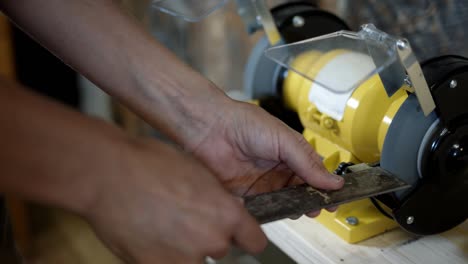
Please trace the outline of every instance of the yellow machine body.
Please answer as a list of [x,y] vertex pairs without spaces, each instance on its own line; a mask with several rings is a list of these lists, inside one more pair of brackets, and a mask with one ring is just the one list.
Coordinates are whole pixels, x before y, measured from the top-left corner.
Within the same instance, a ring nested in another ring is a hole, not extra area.
[[[287,107],[297,112],[304,127],[303,135],[306,139],[323,158],[324,165],[331,172],[335,170],[341,162],[370,163],[379,161],[380,155],[388,128],[394,116],[407,97],[406,91],[401,89],[391,97],[388,97],[381,81],[377,74],[367,80],[354,90],[348,100],[341,120],[337,120],[318,110],[317,106],[308,98],[313,87],[313,82],[290,70],[283,83],[283,97]],[[369,200],[365,199],[340,206],[336,212],[330,213],[325,211],[316,219],[321,223],[349,243],[355,243],[397,227],[397,223],[381,214]],[[307,76],[316,76],[331,61],[341,54],[350,51],[337,50],[325,53],[313,51],[304,54],[296,58],[292,65],[294,69],[307,73]],[[347,221],[348,216],[358,219],[358,223]],[[359,65],[349,65],[349,67],[359,67]]]

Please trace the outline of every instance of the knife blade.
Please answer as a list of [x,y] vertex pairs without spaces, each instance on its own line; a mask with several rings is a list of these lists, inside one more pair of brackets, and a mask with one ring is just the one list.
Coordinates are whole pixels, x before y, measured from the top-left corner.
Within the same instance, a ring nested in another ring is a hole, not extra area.
[[272,192],[244,197],[244,204],[249,213],[261,224],[299,215],[325,208],[334,206],[353,201],[403,189],[411,186],[394,175],[379,167],[370,167],[364,164],[354,165],[354,171],[351,167],[352,172],[343,175],[345,182],[342,189],[331,191],[327,191],[316,189],[306,184],[288,187]]

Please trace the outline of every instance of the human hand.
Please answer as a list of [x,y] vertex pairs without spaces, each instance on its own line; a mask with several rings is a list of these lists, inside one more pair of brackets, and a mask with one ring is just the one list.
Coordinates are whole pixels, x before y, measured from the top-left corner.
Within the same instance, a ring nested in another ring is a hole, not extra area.
[[212,174],[195,160],[171,147],[153,140],[133,142],[130,148],[122,150],[121,158],[106,166],[114,169],[105,175],[98,175],[97,194],[91,208],[82,213],[91,224],[100,238],[120,257],[130,263],[202,263],[206,256],[217,258],[224,256],[228,251],[232,242],[250,253],[259,253],[266,245],[266,238],[256,222],[243,207],[241,202],[229,194]]
[[[259,107],[245,103],[232,101],[223,105],[223,109],[218,109],[219,117],[202,140],[188,148],[213,171],[227,188],[236,195],[243,196],[270,191],[286,186],[305,182],[315,187],[325,189],[340,189],[344,183],[341,177],[328,173],[322,164],[321,159],[302,135],[293,130],[279,120],[269,114]],[[310,212],[309,216],[317,216],[319,212]]]

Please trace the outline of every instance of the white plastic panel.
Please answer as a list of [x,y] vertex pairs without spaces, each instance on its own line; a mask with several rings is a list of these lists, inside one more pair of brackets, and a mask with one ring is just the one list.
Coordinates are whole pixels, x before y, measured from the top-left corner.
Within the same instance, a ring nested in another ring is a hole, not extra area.
[[[309,93],[309,101],[315,104],[317,109],[338,121],[342,120],[349,99],[354,91],[354,89],[348,90],[348,83],[356,83],[359,77],[367,74],[375,68],[375,64],[370,56],[361,53],[353,52],[344,52],[329,60],[319,71],[316,76],[317,79],[329,80],[328,84],[333,87],[344,89],[337,92],[330,90],[315,82],[313,82]],[[359,67],[353,67],[353,65],[359,65]]]

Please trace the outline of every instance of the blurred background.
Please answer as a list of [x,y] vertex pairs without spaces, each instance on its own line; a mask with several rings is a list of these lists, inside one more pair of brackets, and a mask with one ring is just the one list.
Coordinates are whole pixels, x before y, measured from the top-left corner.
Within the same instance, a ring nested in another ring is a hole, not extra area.
[[[149,0],[121,0],[122,7],[130,14],[140,21],[150,34],[174,52],[179,57],[213,82],[222,90],[237,97],[243,97],[243,81],[244,69],[250,52],[263,33],[248,34],[245,26],[237,13],[235,1],[231,0],[226,6],[197,23],[190,23],[155,10]],[[379,28],[392,34],[408,38],[419,60],[423,61],[432,57],[447,54],[455,54],[468,56],[466,23],[468,18],[468,7],[464,0],[332,0],[312,1],[312,3],[339,16],[354,30],[358,30],[360,25],[366,23],[373,23]],[[69,68],[9,22],[4,16],[0,18],[0,73],[17,80],[34,90],[46,95],[88,115],[95,116],[117,124],[131,134],[159,136],[157,132],[152,129],[130,111],[113,100],[87,80]],[[80,219],[68,213],[38,205],[29,204],[12,197],[7,197],[8,206],[18,247],[30,263],[68,263],[72,264],[91,263],[109,264],[120,263],[95,237],[90,228]],[[234,250],[231,255],[216,263],[293,263],[284,255],[271,244],[264,254],[253,257]],[[293,1],[265,0],[270,7]]]

